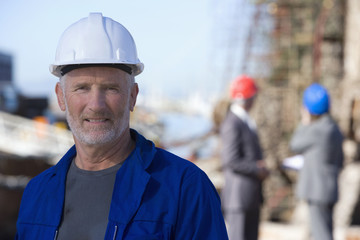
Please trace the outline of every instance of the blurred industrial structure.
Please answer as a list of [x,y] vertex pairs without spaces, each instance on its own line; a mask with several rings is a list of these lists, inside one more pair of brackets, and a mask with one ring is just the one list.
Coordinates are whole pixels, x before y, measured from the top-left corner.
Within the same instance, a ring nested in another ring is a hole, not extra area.
[[[220,50],[225,56],[222,72],[218,75],[224,86],[224,96],[214,107],[213,129],[203,135],[189,139],[167,143],[162,140],[165,126],[154,113],[139,106],[132,116],[132,125],[159,146],[167,147],[182,145],[189,145],[201,148],[209,138],[216,138],[217,128],[227,107],[226,86],[233,75],[246,73],[257,78],[260,89],[253,115],[257,122],[268,165],[272,170],[272,174],[265,184],[265,199],[261,232],[261,240],[306,240],[306,210],[303,204],[294,198],[293,190],[297,180],[297,172],[282,168],[282,160],[292,154],[288,148],[289,139],[298,123],[302,92],[310,83],[319,82],[329,89],[332,99],[332,114],[339,123],[346,138],[344,145],[346,164],[340,178],[341,196],[335,212],[336,240],[360,239],[360,52],[360,33],[360,1],[356,0],[244,0],[240,1],[221,1],[233,13],[220,15],[229,26],[217,30],[217,37],[222,37],[221,46],[213,52],[214,57]],[[48,99],[41,97],[27,97],[16,91],[12,82],[13,68],[11,55],[0,52],[0,114],[0,239],[13,239],[18,206],[23,188],[31,177],[52,165],[73,142],[70,133],[59,116],[51,113]],[[214,147],[212,156],[201,157],[196,148],[189,158],[205,171],[220,192],[223,183],[218,148]],[[245,18],[243,9],[245,5],[249,10]],[[248,27],[244,27],[244,22],[248,22]]]
[[[266,157],[266,161],[272,170],[272,175],[266,182],[262,234],[262,240],[283,239],[308,239],[306,210],[306,206],[294,197],[294,187],[297,181],[297,171],[287,170],[282,167],[282,160],[292,155],[288,147],[289,139],[299,121],[302,93],[305,88],[316,81],[328,88],[332,98],[332,114],[339,123],[346,138],[344,145],[346,164],[340,177],[341,195],[335,211],[335,235],[337,240],[348,239],[360,239],[360,99],[360,53],[358,28],[360,30],[360,2],[356,0],[259,0],[228,2],[222,4],[231,4],[230,9],[236,14],[220,15],[228,20],[228,24],[219,35],[229,35],[223,45],[229,61],[224,64],[222,79],[225,86],[231,81],[232,74],[248,74],[257,78],[260,89],[255,108],[252,113],[256,119]],[[227,96],[219,100],[214,110],[214,125],[220,124],[228,101]],[[242,10],[248,6],[250,15],[244,15]],[[235,48],[236,44],[241,44],[242,55]],[[253,19],[246,26],[244,18]],[[239,32],[244,37],[239,39]],[[238,58],[242,59],[238,65]]]
[[[340,178],[341,196],[335,212],[336,239],[360,239],[360,212],[359,207],[360,185],[359,145],[360,119],[359,103],[360,89],[360,50],[358,46],[359,38],[357,32],[360,27],[360,1],[352,0],[279,0],[275,1],[258,1],[258,9],[264,9],[262,5],[267,5],[267,13],[271,15],[273,20],[273,27],[268,36],[273,40],[271,49],[261,58],[257,58],[261,66],[261,61],[270,62],[272,71],[269,76],[259,77],[260,87],[262,91],[258,98],[257,108],[254,114],[259,126],[261,137],[266,153],[268,163],[273,170],[272,176],[267,182],[264,220],[286,223],[292,227],[299,226],[299,239],[307,239],[306,224],[306,210],[303,204],[293,197],[293,191],[297,176],[296,172],[285,170],[281,167],[282,160],[292,154],[288,148],[289,139],[299,120],[299,110],[301,106],[301,95],[304,89],[313,82],[319,82],[329,89],[332,99],[331,113],[339,123],[346,138],[344,146],[346,160],[346,164]],[[280,229],[278,228],[271,229],[263,227],[263,239],[296,239],[283,237],[265,238]],[[254,29],[264,23],[256,22]]]
[[13,65],[12,56],[4,53],[0,53],[0,239],[14,239],[15,225],[22,192],[28,181],[34,176],[54,164],[73,143],[73,139],[71,133],[66,128],[48,124],[49,120],[45,117],[48,106],[48,99],[42,96],[38,97],[27,97],[18,92],[13,81]]

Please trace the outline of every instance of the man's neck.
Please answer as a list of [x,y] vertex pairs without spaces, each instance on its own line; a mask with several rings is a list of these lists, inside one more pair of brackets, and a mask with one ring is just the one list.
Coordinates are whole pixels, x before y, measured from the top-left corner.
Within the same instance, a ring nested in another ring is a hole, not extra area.
[[101,145],[90,145],[84,144],[75,139],[75,144],[77,152],[75,159],[75,163],[78,168],[85,170],[92,171],[96,171],[105,169],[111,167],[124,161],[128,157],[135,147],[136,143],[131,137],[129,133],[122,137],[117,141],[112,143]]

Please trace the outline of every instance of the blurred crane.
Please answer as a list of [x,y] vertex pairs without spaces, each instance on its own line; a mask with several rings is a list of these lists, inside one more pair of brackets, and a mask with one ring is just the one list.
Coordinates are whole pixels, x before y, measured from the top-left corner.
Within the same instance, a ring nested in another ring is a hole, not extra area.
[[17,116],[3,112],[0,112],[0,152],[25,158],[28,157],[33,157],[47,159],[51,165],[52,164],[56,163],[65,152],[74,144],[71,132],[67,130],[44,123]]

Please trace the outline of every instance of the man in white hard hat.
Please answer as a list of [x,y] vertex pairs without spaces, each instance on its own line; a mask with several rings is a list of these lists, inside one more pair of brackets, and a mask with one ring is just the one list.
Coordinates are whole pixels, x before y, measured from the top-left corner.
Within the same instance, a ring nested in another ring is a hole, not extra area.
[[56,86],[56,92],[61,110],[65,111],[68,123],[73,133],[75,144],[56,165],[31,180],[24,192],[17,223],[17,239],[54,239],[61,240],[84,239],[88,240],[113,239],[228,239],[221,211],[219,196],[206,174],[193,164],[166,151],[155,147],[153,143],[129,127],[129,117],[134,108],[139,89],[133,78],[142,72],[144,66],[138,59],[135,44],[129,32],[119,23],[98,13],[92,13],[69,27],[63,34],[58,45],[55,62],[50,68],[51,72],[61,79]]

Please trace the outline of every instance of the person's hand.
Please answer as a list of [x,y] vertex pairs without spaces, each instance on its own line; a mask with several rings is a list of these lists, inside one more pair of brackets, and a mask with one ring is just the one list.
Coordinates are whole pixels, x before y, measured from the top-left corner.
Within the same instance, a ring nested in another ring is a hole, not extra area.
[[257,173],[257,177],[262,181],[267,178],[270,174],[270,172],[266,166],[266,164],[264,160],[260,160],[256,162],[257,168],[258,168]]
[[263,168],[259,168],[261,169],[258,169],[257,174],[258,179],[262,181],[266,179],[269,175],[270,173],[267,169]]

